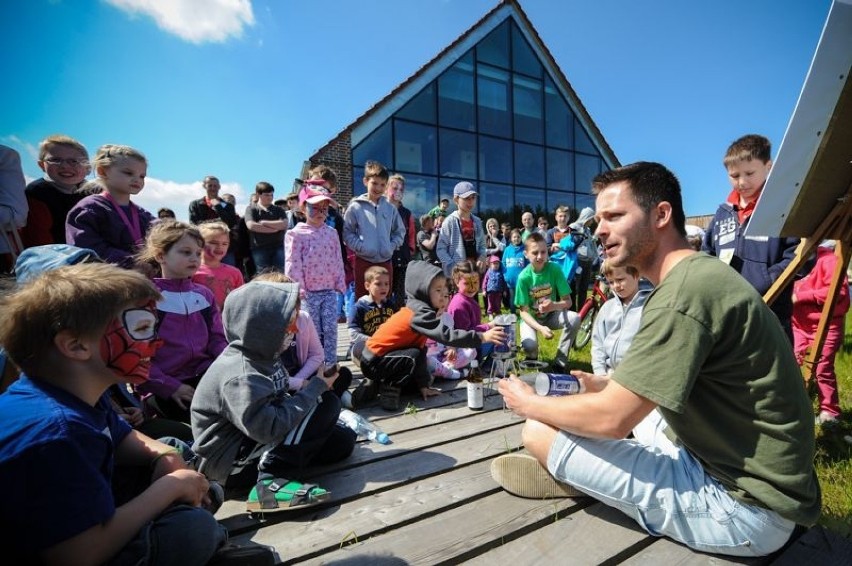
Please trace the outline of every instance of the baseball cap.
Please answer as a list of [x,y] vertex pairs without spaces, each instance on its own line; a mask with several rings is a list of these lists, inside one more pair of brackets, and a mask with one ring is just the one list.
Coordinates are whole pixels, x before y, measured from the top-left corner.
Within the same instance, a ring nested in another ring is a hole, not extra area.
[[499,262],[502,260],[496,255],[493,255],[488,258],[488,263]]
[[331,206],[337,207],[338,203],[333,199],[327,190],[317,186],[306,185],[299,191],[299,204],[301,205],[307,202],[309,204],[316,204],[327,200]]
[[463,181],[456,184],[453,191],[454,197],[467,198],[478,193],[472,183],[465,181]]
[[101,262],[97,253],[90,249],[77,247],[65,244],[49,244],[25,249],[17,258],[15,269],[17,283],[23,283],[44,273],[62,267],[82,263]]

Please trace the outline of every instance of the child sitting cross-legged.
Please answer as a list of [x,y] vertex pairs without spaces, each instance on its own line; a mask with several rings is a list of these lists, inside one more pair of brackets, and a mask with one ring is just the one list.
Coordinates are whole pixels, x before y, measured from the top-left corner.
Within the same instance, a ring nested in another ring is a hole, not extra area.
[[[0,398],[0,485],[4,485],[4,502],[0,509],[1,540],[5,554],[13,563],[64,564],[73,563],[110,564],[166,564],[205,565],[227,540],[227,532],[201,504],[209,502],[207,478],[188,467],[177,450],[136,431],[116,414],[105,394],[113,384],[142,383],[148,378],[151,357],[158,346],[155,301],[161,297],[155,286],[139,273],[106,264],[80,264],[60,268],[36,277],[0,301],[0,344],[24,373]],[[133,491],[125,485],[130,476],[141,478]]]
[[388,298],[390,290],[390,274],[387,269],[381,266],[372,266],[365,271],[364,277],[367,294],[358,299],[354,306],[352,315],[348,322],[352,359],[355,364],[360,367],[362,353],[367,340],[386,321],[393,315],[394,309]]
[[375,332],[367,341],[361,357],[361,368],[365,378],[353,393],[353,403],[357,406],[376,397],[381,390],[380,405],[387,410],[398,410],[400,406],[400,395],[403,388],[417,389],[424,399],[441,393],[431,387],[432,377],[429,372],[426,357],[426,343],[429,338],[447,346],[478,347],[484,342],[501,343],[506,339],[501,328],[491,328],[483,332],[468,330],[455,330],[444,323],[440,314],[448,305],[448,292],[446,278],[440,268],[423,261],[413,261],[408,266],[405,283],[407,303]]
[[314,505],[330,498],[330,492],[318,486],[299,482],[306,466],[333,463],[348,457],[354,448],[356,436],[353,431],[337,423],[341,407],[341,400],[332,390],[339,373],[324,375],[322,367],[291,395],[290,376],[282,356],[299,336],[299,284],[255,280],[232,292],[226,299],[223,314],[229,345],[209,368],[199,384],[191,406],[191,421],[195,442],[193,449],[201,458],[199,469],[209,477],[232,486],[249,479],[254,486],[249,494],[246,508],[250,512],[273,512]]

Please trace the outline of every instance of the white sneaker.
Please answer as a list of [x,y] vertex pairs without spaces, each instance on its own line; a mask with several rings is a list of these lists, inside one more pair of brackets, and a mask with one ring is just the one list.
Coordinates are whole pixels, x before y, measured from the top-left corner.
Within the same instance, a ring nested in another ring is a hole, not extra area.
[[821,411],[815,418],[815,424],[819,426],[832,426],[838,424],[839,422],[838,418],[830,413],[826,411]]

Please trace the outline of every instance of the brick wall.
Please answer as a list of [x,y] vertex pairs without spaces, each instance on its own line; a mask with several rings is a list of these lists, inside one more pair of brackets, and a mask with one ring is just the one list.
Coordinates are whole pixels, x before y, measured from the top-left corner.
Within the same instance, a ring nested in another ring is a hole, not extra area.
[[337,175],[338,183],[337,199],[342,205],[346,205],[353,195],[353,174],[351,158],[351,134],[347,131],[341,134],[338,138],[330,142],[309,160],[312,167],[323,164],[333,169]]

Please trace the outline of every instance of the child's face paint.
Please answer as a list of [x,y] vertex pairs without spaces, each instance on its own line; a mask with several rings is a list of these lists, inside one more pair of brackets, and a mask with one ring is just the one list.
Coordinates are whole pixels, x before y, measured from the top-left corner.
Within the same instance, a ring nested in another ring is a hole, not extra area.
[[113,371],[121,380],[134,384],[141,384],[148,380],[152,356],[164,342],[157,338],[158,323],[154,303],[152,302],[145,306],[127,309],[111,322],[101,340],[100,351],[101,357],[107,367]]
[[480,278],[478,274],[463,274],[459,279],[457,284],[460,292],[469,297],[476,295],[479,289],[480,282]]

